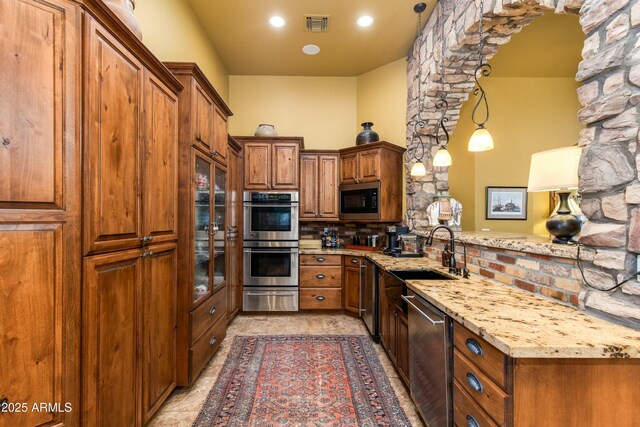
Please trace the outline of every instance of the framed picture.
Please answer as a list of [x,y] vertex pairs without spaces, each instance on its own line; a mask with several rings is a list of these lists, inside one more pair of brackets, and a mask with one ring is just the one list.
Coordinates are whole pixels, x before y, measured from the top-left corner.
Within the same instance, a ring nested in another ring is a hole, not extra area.
[[486,187],[486,219],[509,220],[526,220],[527,216],[528,196],[527,187]]

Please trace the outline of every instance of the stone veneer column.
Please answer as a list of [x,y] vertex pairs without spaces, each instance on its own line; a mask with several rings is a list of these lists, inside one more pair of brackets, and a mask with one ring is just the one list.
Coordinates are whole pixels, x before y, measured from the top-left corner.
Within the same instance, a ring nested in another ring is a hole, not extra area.
[[[493,57],[500,46],[509,42],[511,36],[545,12],[580,14],[580,22],[587,37],[577,78],[584,85],[577,91],[583,108],[578,117],[587,126],[576,139],[585,148],[580,166],[580,191],[584,196],[583,208],[590,221],[584,227],[581,240],[589,248],[583,252],[587,280],[603,290],[635,270],[635,254],[640,252],[640,181],[638,177],[640,153],[636,153],[640,137],[637,105],[640,101],[640,0],[486,0],[483,11],[486,35],[484,53],[487,60]],[[447,48],[444,54],[445,78],[441,78],[435,67],[435,60],[440,60],[439,10],[435,11],[426,24],[421,39],[416,41],[408,55],[407,162],[407,214],[417,228],[427,228],[426,208],[433,200],[434,195],[448,191],[448,168],[434,168],[431,161],[437,149],[432,141],[427,142],[424,160],[428,175],[417,180],[409,176],[409,171],[420,148],[413,141],[413,125],[418,115],[418,95],[423,101],[423,117],[428,122],[424,133],[433,133],[440,116],[433,102],[438,91],[443,91],[449,103],[448,129],[452,134],[459,118],[460,109],[474,87],[473,72],[478,63],[478,0],[449,0],[445,30]],[[584,287],[580,295],[580,308],[591,308],[622,318],[640,319],[640,286],[634,282],[611,294]],[[417,66],[422,66],[421,94],[418,93]],[[422,64],[417,64],[417,49],[421,49]]]

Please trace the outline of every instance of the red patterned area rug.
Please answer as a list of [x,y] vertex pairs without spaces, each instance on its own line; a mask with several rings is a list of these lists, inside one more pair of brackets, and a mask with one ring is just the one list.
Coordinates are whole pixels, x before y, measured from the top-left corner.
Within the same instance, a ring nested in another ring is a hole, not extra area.
[[224,366],[193,425],[198,427],[221,426],[382,426],[396,427],[411,426],[404,412],[367,336],[315,335],[267,336],[236,337]]

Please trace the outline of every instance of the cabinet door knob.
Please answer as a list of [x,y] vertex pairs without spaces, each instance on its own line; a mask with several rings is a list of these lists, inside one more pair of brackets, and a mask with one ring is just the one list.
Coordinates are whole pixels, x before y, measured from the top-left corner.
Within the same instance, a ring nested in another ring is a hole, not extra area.
[[211,337],[210,344],[211,346],[215,345],[217,341],[214,336],[212,339]]
[[214,315],[216,311],[216,308],[214,307],[213,306],[210,310],[210,315]]
[[474,374],[470,372],[469,371],[466,375],[467,382],[471,388],[480,393],[483,393],[484,389],[482,384],[478,377]]
[[326,298],[323,296],[318,296],[317,295],[316,300],[321,301],[325,300]]
[[212,158],[217,156],[219,154],[218,151],[214,150],[211,151],[211,156]]
[[356,264],[358,263],[358,260],[357,259],[353,259],[352,258],[351,263]]
[[471,415],[467,415],[466,418],[467,423],[467,427],[480,427],[480,425],[476,419]]
[[319,279],[321,279],[325,278],[325,275],[324,274],[318,274],[315,276]]
[[478,341],[472,338],[468,338],[465,342],[466,347],[473,353],[479,356],[483,356],[483,351],[482,347]]

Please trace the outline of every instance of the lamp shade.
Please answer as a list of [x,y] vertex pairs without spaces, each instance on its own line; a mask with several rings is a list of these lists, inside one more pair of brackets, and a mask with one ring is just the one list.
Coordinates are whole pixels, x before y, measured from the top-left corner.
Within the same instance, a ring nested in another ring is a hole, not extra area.
[[582,148],[577,146],[573,146],[563,148],[555,149],[534,153],[531,157],[531,162],[528,186],[528,192],[538,192],[564,190],[569,190],[578,188],[578,166]]
[[478,152],[492,150],[494,146],[493,138],[487,129],[483,127],[478,127],[472,135],[469,141],[468,147],[468,151],[473,152]]
[[437,152],[433,160],[433,166],[438,167],[442,167],[451,166],[452,164],[452,159],[450,154],[446,148],[442,147],[437,151]]
[[411,169],[410,174],[412,176],[418,177],[425,176],[426,174],[426,168],[424,164],[420,161],[419,161],[415,163],[414,163]]

